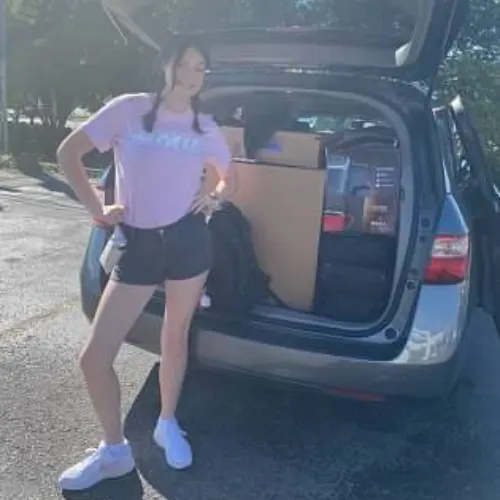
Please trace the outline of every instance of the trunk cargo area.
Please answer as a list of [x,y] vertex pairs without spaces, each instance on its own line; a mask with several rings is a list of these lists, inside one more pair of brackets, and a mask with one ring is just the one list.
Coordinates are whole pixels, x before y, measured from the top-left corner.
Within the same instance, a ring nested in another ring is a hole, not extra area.
[[354,99],[338,99],[302,92],[253,91],[218,95],[206,100],[206,106],[218,122],[231,148],[238,187],[230,198],[251,222],[254,247],[261,268],[269,275],[271,289],[293,311],[335,321],[353,323],[368,323],[378,320],[388,306],[395,278],[400,210],[401,155],[396,131],[380,111]]

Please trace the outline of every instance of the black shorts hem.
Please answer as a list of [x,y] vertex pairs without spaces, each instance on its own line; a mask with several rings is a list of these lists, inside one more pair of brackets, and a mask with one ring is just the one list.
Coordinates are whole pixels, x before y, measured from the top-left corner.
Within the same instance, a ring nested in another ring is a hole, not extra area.
[[167,277],[167,281],[184,281],[195,278],[202,275],[203,274],[210,271],[210,267],[203,266],[205,267],[200,270],[194,270],[190,272],[184,273],[173,273]]
[[141,275],[141,273],[134,273],[134,276],[126,275],[129,273],[123,272],[118,268],[115,268],[112,272],[109,279],[116,282],[130,285],[147,286],[157,286],[161,285],[164,280],[152,279],[145,276]]

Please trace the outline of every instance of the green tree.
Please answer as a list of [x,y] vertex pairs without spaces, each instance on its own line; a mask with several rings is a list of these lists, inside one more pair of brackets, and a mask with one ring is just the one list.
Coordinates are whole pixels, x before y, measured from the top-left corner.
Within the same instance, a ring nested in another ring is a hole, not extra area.
[[[127,46],[106,17],[99,1],[95,0],[7,0],[9,11],[7,19],[8,36],[9,102],[19,108],[40,100],[48,105],[47,122],[53,127],[61,127],[69,114],[77,105],[96,108],[107,95],[154,85],[151,70],[153,53],[130,37]],[[394,0],[213,0],[202,2],[198,0],[121,0],[122,5],[144,5],[134,17],[154,39],[161,41],[169,30],[184,31],[242,26],[266,26],[310,24],[334,26],[354,25],[386,32],[390,30],[407,30],[409,19],[394,9]],[[500,166],[500,76],[500,0],[472,0],[469,18],[440,75],[438,89],[441,100],[448,100],[457,93],[462,94],[470,105],[479,125],[491,158]]]
[[91,0],[12,0],[9,5],[10,9],[7,18],[8,40],[8,77],[9,103],[16,105],[43,102],[46,106],[45,116],[48,126],[63,127],[69,115],[76,106],[95,107],[96,103],[118,86],[114,76],[118,75],[123,78],[123,67],[131,67],[137,47],[125,47],[117,32],[107,20],[99,3]]
[[440,78],[440,98],[447,102],[457,94],[464,96],[476,121],[485,145],[491,164],[500,170],[500,99],[500,0],[473,0],[466,25],[462,29],[460,36],[443,68]]

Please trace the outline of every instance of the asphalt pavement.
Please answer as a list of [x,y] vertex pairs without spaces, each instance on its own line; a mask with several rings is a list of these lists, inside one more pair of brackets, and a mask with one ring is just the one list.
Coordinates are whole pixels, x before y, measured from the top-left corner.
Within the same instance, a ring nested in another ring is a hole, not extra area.
[[[126,432],[137,458],[138,471],[123,479],[111,481],[82,494],[66,494],[65,498],[92,500],[306,500],[497,500],[500,496],[500,343],[488,318],[479,313],[474,317],[474,347],[456,393],[447,400],[427,402],[360,403],[237,377],[201,372],[189,375],[178,414],[190,437],[196,454],[193,470],[177,473],[166,469],[161,452],[153,445],[151,435],[159,407],[156,357],[125,346],[116,364],[123,387],[123,404]],[[56,486],[59,472],[80,458],[87,448],[95,446],[100,438],[76,362],[77,353],[89,329],[79,307],[78,272],[89,230],[88,219],[60,181],[27,177],[0,170],[0,444],[0,500],[50,500],[63,498]]]

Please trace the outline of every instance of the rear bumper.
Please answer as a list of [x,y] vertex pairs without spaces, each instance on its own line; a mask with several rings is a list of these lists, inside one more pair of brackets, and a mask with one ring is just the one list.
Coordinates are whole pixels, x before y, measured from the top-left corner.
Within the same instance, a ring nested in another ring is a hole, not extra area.
[[[433,362],[420,363],[412,362],[411,358],[421,346],[412,346],[410,341],[399,357],[390,361],[372,361],[305,351],[248,340],[199,327],[192,335],[192,359],[204,366],[212,368],[245,373],[261,377],[314,387],[328,391],[337,389],[361,392],[375,395],[426,398],[442,396],[453,388],[460,368],[463,349],[459,348],[461,343],[448,344],[449,357]],[[162,317],[146,312],[139,319],[127,338],[127,342],[147,351],[158,354]],[[82,304],[85,314],[89,320],[93,317],[99,300],[88,293],[82,293]]]

